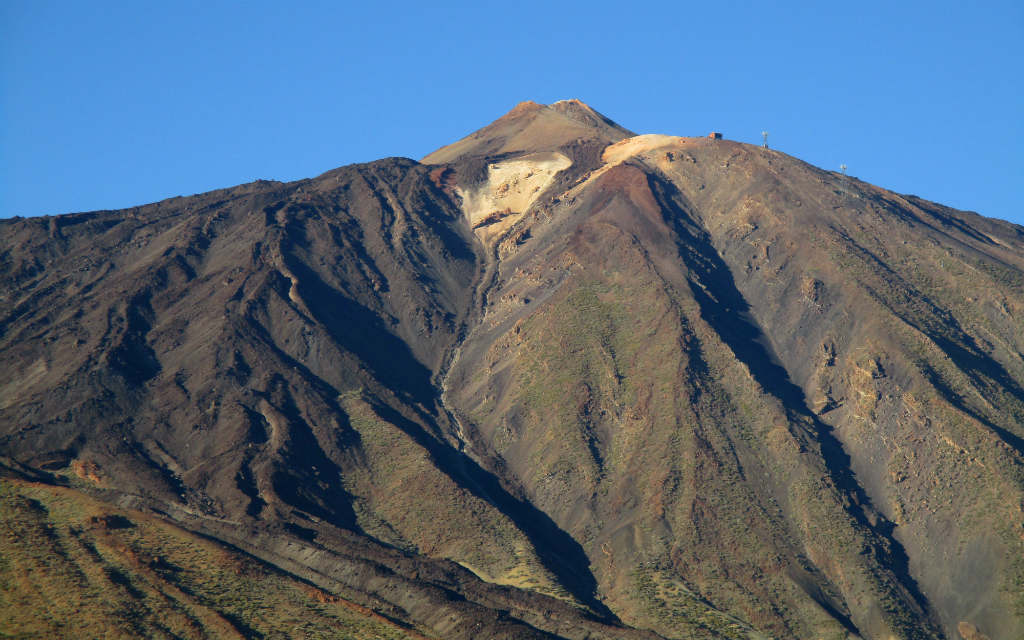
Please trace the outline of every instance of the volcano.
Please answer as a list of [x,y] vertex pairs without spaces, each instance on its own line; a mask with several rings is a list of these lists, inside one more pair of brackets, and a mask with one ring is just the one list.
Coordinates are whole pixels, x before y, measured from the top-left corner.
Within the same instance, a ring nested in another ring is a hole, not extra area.
[[546,105],[524,102],[488,126],[417,161],[393,157],[289,183],[262,181],[128,209],[0,221],[0,634],[29,637],[269,637],[658,639],[718,638],[1011,639],[1024,632],[1024,227],[894,193],[773,150],[713,137],[634,134],[576,99]]

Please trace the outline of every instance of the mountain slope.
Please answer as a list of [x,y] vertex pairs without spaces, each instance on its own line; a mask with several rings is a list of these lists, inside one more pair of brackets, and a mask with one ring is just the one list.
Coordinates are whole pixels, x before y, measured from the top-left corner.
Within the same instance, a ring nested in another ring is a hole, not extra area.
[[[572,554],[574,543],[504,492],[493,477],[466,464],[441,436],[444,424],[431,379],[463,322],[459,302],[472,288],[476,257],[460,215],[426,169],[404,159],[338,170],[294,185],[256,184],[124,213],[103,213],[9,223],[14,241],[6,254],[10,307],[3,321],[5,362],[25,365],[6,367],[2,407],[3,450],[24,463],[57,473],[120,504],[148,507],[296,573],[314,553],[342,554],[357,561],[331,559],[342,567],[319,581],[365,591],[364,605],[382,604],[378,591],[404,590],[401,614],[445,637],[471,637],[478,624],[492,625],[497,636],[521,637],[522,624],[503,621],[499,610],[516,606],[557,612],[585,628],[572,609],[524,594],[503,596],[461,574],[452,588],[451,567],[441,568],[442,591],[418,576],[439,570],[404,558],[409,553],[458,560],[489,581],[525,585],[576,603],[565,585],[592,599],[592,589],[561,558]],[[456,608],[440,604],[468,589],[484,589],[483,604]],[[367,585],[367,569],[399,576]],[[404,484],[435,492],[430,498],[400,489]],[[412,593],[409,579],[426,585]]]
[[111,507],[73,490],[9,476],[0,481],[0,504],[6,517],[0,523],[0,556],[4,561],[0,568],[0,632],[7,637],[98,637],[121,638],[156,637],[200,638],[207,637],[243,638],[294,633],[298,628],[308,637],[422,639],[426,636],[260,563],[228,547],[180,529],[158,518]]
[[[653,567],[690,582],[690,589],[755,621],[766,608],[780,614],[763,617],[774,634],[812,637],[836,627],[822,613],[871,637],[925,637],[931,619],[952,635],[959,620],[982,616],[997,629],[1019,607],[1021,375],[1021,328],[1011,311],[981,315],[975,309],[1017,306],[1022,261],[1020,228],[908,200],[813,168],[775,152],[723,141],[643,136],[608,148],[605,165],[510,232],[498,251],[502,272],[488,298],[488,314],[462,346],[465,366],[456,368],[457,405],[539,504],[585,545],[606,590],[639,608],[644,598],[623,576]],[[895,260],[864,264],[884,241]],[[940,270],[941,261],[975,277],[958,282]],[[971,308],[956,296],[974,294]],[[676,619],[658,629],[670,635]]]
[[416,162],[399,158],[345,167],[299,183],[257,183],[129,210],[2,222],[0,453],[66,487],[124,507],[152,511],[187,529],[224,541],[323,590],[436,637],[956,638],[967,628],[997,639],[1024,634],[1024,239],[1023,228],[882,190],[772,151],[724,140],[634,135],[576,100],[545,106],[525,102],[493,124]]

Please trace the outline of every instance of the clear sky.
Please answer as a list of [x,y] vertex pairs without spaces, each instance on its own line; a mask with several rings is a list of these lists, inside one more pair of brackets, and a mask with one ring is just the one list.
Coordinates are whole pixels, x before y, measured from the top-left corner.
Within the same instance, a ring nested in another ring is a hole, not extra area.
[[575,97],[636,132],[699,136],[716,129],[729,138],[757,143],[766,128],[771,146],[827,169],[847,163],[850,174],[884,187],[1024,224],[1024,2],[683,2],[272,2],[144,2],[4,0],[0,4],[0,217],[120,208],[265,178],[287,180],[309,177],[341,165],[389,156],[419,157],[490,122],[522,100],[548,102]]

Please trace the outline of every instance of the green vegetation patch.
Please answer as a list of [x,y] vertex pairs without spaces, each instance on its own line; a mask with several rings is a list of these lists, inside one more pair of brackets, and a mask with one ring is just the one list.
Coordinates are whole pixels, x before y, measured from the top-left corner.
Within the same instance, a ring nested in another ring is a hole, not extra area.
[[398,640],[425,636],[398,626],[367,609],[344,600],[232,550],[148,515],[114,509],[71,489],[1,479],[0,492],[0,637],[27,638],[322,638],[358,640]]
[[665,572],[640,565],[631,572],[635,594],[646,614],[652,617],[663,628],[673,630],[672,638],[750,640],[767,640],[771,637],[754,629],[747,624],[710,606],[681,582]]

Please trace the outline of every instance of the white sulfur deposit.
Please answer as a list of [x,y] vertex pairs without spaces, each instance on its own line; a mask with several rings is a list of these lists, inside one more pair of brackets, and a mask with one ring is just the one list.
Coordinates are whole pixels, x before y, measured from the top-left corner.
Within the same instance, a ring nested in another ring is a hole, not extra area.
[[463,208],[478,236],[486,242],[496,237],[513,225],[551,183],[557,173],[571,166],[572,162],[568,157],[556,152],[542,152],[524,156],[511,160],[491,164],[488,168],[488,179],[484,184],[473,190],[459,190],[463,203]]

